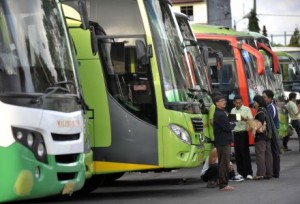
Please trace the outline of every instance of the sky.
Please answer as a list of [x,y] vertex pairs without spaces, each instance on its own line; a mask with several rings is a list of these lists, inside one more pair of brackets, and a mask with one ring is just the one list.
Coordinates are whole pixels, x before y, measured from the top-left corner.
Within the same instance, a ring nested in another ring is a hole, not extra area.
[[[280,43],[284,45],[289,44],[290,38],[291,33],[292,35],[296,27],[300,30],[300,0],[256,0],[256,12],[259,19],[259,26],[262,31],[264,24],[267,30],[268,37],[271,41],[271,33],[273,36],[273,42]],[[231,4],[232,18],[236,23],[237,30],[247,30],[248,23],[248,19],[243,19],[243,16],[247,15],[253,8],[254,0],[231,0]],[[284,32],[286,32],[287,36],[286,41],[284,36]]]

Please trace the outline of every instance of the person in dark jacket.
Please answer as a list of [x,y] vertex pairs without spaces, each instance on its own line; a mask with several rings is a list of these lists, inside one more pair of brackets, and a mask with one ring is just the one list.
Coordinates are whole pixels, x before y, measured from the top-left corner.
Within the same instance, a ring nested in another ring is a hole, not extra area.
[[[255,150],[256,158],[257,170],[255,179],[257,180],[264,179],[268,179],[272,178],[273,174],[273,160],[271,150],[270,138],[268,137],[267,132],[256,132],[255,137]],[[268,124],[267,121],[271,121],[271,119],[267,119],[268,115],[267,107],[266,103],[264,99],[261,95],[257,95],[253,98],[254,102],[254,107],[257,111],[255,116],[254,118],[259,121],[260,121],[260,125],[256,127],[257,131],[264,123]],[[267,128],[267,131],[270,131],[270,128]]]
[[[267,105],[267,109],[269,112],[275,124],[277,133],[279,133],[280,124],[279,122],[278,111],[274,103],[273,96],[274,98],[274,94],[272,90],[271,90],[268,89],[263,91],[263,95],[262,95]],[[273,177],[275,178],[279,178],[280,170],[280,155],[278,151],[277,150],[277,146],[279,146],[278,142],[279,138],[276,139],[278,140],[271,140],[271,149],[273,160]]]
[[215,147],[217,148],[217,152],[219,165],[219,189],[222,191],[227,191],[234,190],[234,187],[228,185],[229,177],[230,150],[231,151],[230,145],[233,141],[233,135],[232,131],[236,123],[230,121],[227,114],[225,110],[227,101],[225,96],[221,94],[218,94],[213,96],[212,100],[216,107],[213,119],[213,128],[215,139]]

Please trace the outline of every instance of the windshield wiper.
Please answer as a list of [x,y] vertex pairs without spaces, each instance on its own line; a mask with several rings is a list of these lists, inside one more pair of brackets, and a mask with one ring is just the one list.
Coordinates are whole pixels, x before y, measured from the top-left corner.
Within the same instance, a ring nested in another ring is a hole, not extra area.
[[43,103],[43,99],[46,98],[51,95],[57,92],[58,91],[60,91],[66,93],[72,93],[66,88],[62,87],[62,85],[70,84],[74,86],[75,86],[73,81],[59,81],[61,82],[57,82],[47,88],[42,96],[40,96],[32,100],[32,103],[37,103],[41,104]]

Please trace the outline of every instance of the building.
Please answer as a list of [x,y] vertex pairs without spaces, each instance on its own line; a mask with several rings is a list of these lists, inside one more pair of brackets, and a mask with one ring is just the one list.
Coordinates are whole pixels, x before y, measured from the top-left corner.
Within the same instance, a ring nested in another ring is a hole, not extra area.
[[230,0],[171,0],[174,10],[180,12],[185,13],[190,19],[192,23],[198,23],[216,25],[220,25],[230,27],[232,27],[231,9],[230,4]]

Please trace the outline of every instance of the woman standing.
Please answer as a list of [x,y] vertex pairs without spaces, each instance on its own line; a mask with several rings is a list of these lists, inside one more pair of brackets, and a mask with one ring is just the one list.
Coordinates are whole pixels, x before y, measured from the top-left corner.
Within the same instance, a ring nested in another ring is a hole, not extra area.
[[[273,160],[271,151],[271,147],[270,138],[268,137],[266,132],[261,132],[257,131],[255,135],[255,151],[256,157],[257,171],[255,179],[257,180],[264,179],[268,179],[272,178],[273,170]],[[264,99],[261,95],[257,95],[253,98],[254,102],[254,107],[257,111],[255,117],[256,120],[260,121],[260,124],[256,127],[258,131],[263,124],[267,122],[267,118],[268,116],[266,108],[267,107],[266,103]],[[268,130],[266,131],[270,131],[272,130]]]

